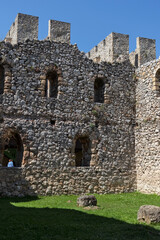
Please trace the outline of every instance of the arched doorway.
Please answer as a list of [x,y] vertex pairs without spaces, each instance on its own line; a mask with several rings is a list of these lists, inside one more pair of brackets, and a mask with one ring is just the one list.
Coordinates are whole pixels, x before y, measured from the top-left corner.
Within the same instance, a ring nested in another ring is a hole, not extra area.
[[76,140],[75,147],[75,165],[78,166],[90,166],[91,156],[91,143],[89,138],[87,137],[80,137]]
[[13,160],[15,168],[16,167],[21,167],[22,163],[23,155],[23,144],[20,135],[15,131],[11,129],[8,129],[3,136],[3,153],[2,166],[6,167],[8,163],[8,160],[11,159]]

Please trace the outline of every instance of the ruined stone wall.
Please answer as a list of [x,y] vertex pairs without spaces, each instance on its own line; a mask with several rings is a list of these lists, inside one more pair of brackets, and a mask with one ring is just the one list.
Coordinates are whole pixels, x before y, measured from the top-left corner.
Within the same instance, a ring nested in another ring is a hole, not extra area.
[[[5,182],[7,187],[0,188],[3,195],[8,192],[15,194],[14,191],[23,192],[22,189],[26,189],[24,194],[30,194],[30,189],[34,189],[36,193],[43,194],[51,193],[54,194],[90,192],[97,192],[101,193],[114,192],[125,192],[134,190],[136,181],[135,164],[135,140],[134,136],[135,116],[135,82],[133,78],[134,73],[134,69],[129,62],[110,64],[104,63],[100,65],[95,63],[78,50],[76,46],[63,43],[58,43],[47,41],[29,41],[13,46],[8,46],[8,44],[1,43],[0,57],[10,62],[12,76],[10,80],[11,86],[3,95],[3,99],[2,110],[3,120],[0,125],[1,142],[0,145],[3,146],[3,137],[6,130],[11,128],[19,134],[22,140],[24,149],[22,165],[23,169],[12,169],[0,168],[0,178]],[[91,158],[90,167],[79,167],[75,168],[75,141],[79,136],[84,137],[88,137],[91,143]],[[51,98],[45,97],[45,82],[48,71],[56,71],[58,76],[58,94],[57,98]],[[94,82],[97,77],[102,78],[105,84],[104,99],[104,103],[94,103]],[[13,183],[17,182],[18,189],[13,187],[13,191],[11,190],[10,185],[11,178]]]
[[147,63],[138,68],[136,72],[137,77],[136,100],[136,122],[137,122],[135,130],[135,151],[136,155],[137,177],[137,190],[146,193],[155,193],[160,194],[160,169],[159,165],[160,161],[160,88],[158,92],[154,86],[156,73],[160,67],[160,59]]

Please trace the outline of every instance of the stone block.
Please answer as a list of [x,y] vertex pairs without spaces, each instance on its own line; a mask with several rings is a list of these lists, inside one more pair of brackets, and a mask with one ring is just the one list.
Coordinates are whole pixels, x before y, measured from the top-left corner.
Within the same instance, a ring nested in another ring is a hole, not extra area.
[[97,200],[95,196],[91,195],[83,195],[85,196],[80,196],[77,200],[77,201],[78,206],[86,207],[87,206],[96,206],[97,204]]
[[137,219],[138,221],[142,222],[146,222],[147,224],[154,223],[159,223],[160,221],[160,207],[152,205],[144,205],[142,206],[141,206],[138,212]]

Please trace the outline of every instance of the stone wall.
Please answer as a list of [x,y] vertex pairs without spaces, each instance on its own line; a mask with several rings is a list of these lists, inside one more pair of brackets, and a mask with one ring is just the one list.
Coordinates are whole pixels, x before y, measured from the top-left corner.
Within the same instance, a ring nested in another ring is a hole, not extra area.
[[160,161],[160,90],[159,92],[154,89],[154,82],[156,73],[160,67],[160,60],[156,60],[145,64],[136,70],[137,80],[136,97],[136,117],[135,140],[135,146],[137,173],[137,190],[146,193],[155,193],[160,194],[160,169],[159,165]]
[[112,193],[127,192],[131,192],[135,191],[136,187],[135,177],[131,171],[121,171],[114,169],[105,169],[97,167],[96,168],[92,167],[64,168],[56,168],[36,166],[36,161],[33,161],[30,166],[23,168],[0,168],[0,196],[19,196],[21,197],[25,195],[52,195],[71,194],[75,194],[77,195],[87,193],[97,193],[101,194]]
[[[1,143],[1,160],[2,162],[4,147],[4,141],[6,134],[10,131],[19,135],[23,143],[23,149],[22,172],[31,178],[39,168],[43,172],[48,171],[58,173],[56,182],[59,182],[63,174],[68,180],[64,181],[66,188],[71,186],[69,180],[73,169],[79,176],[82,175],[81,182],[85,181],[88,171],[87,185],[81,184],[80,190],[68,191],[71,193],[86,192],[90,189],[100,193],[105,187],[100,187],[98,182],[93,188],[91,175],[96,177],[96,172],[93,168],[98,168],[99,180],[102,176],[103,182],[108,187],[102,192],[113,192],[113,189],[118,192],[135,190],[135,162],[134,153],[135,149],[134,142],[135,92],[134,69],[128,61],[121,64],[117,63],[112,65],[105,63],[100,65],[95,63],[78,50],[76,45],[69,45],[65,43],[58,43],[47,41],[29,41],[12,46],[7,44],[1,43],[1,59],[5,59],[10,61],[10,68],[12,75],[10,82],[11,86],[3,95],[2,109],[1,110],[2,120],[0,125]],[[78,137],[88,137],[91,147],[91,155],[90,168],[83,167],[75,169],[75,142]],[[49,98],[45,96],[45,84],[47,73],[52,71],[56,71],[58,76],[58,94],[57,98]],[[105,85],[104,94],[104,103],[94,103],[94,83],[97,78],[103,79]],[[1,172],[4,178],[3,171],[4,169],[7,178],[8,169],[2,167]],[[36,181],[42,182],[43,174],[38,177]],[[30,175],[27,171],[31,164],[32,168]],[[28,185],[32,188],[35,183],[31,181]],[[76,184],[72,183],[71,188],[77,188]],[[38,193],[47,192],[45,185],[44,189]],[[59,193],[65,193],[63,186]],[[26,181],[26,176],[20,179]],[[100,178],[100,171],[102,174]],[[50,184],[53,186],[54,182]]]
[[[128,45],[129,35],[112,33],[96,47],[88,53],[88,57],[74,45],[69,45],[70,33],[70,24],[50,20],[49,40],[40,41],[36,40],[38,32],[38,18],[19,14],[11,28],[10,35],[5,39],[13,44],[0,42],[0,171],[0,195],[17,196],[40,194],[66,194],[99,193],[128,192],[136,190],[147,193],[160,193],[160,170],[159,166],[160,154],[160,59],[140,65],[146,61],[152,60],[155,56],[155,41],[153,40],[139,38],[137,50],[130,55],[129,61]],[[11,169],[6,168],[8,159],[4,154],[7,148],[16,149],[16,167]],[[86,159],[85,164],[79,161],[82,157]],[[18,24],[27,31],[20,31]],[[27,27],[28,23],[32,25],[31,29]],[[141,65],[137,70],[133,67]],[[33,29],[33,36],[29,35]],[[31,40],[24,41],[27,37]]]

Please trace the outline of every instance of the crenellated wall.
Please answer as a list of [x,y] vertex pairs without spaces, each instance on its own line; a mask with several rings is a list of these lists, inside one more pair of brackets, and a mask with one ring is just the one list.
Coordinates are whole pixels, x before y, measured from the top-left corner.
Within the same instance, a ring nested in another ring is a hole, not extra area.
[[[129,58],[129,36],[124,34],[112,33],[86,55],[78,50],[77,45],[70,45],[70,24],[51,20],[49,24],[49,34],[47,39],[42,41],[36,40],[38,36],[38,18],[19,13],[5,40],[13,44],[1,42],[0,47],[0,195],[7,196],[66,194],[129,192],[137,190],[142,192],[160,194],[160,106],[160,60],[155,60],[155,41],[151,39],[137,38],[137,50],[131,53]],[[10,169],[6,167],[9,158],[5,150],[16,148],[15,167]],[[31,29],[26,25],[33,22]],[[24,32],[22,28],[24,24]]]
[[[16,173],[19,189],[18,193],[20,193],[24,183],[29,182],[27,194],[30,194],[29,189],[35,188],[36,192],[40,194],[47,194],[49,185],[54,189],[51,193],[60,193],[97,192],[101,193],[114,192],[125,192],[134,190],[136,180],[134,152],[134,140],[135,92],[134,69],[132,65],[127,61],[121,64],[117,63],[112,65],[105,63],[99,65],[90,60],[73,45],[49,41],[28,41],[12,46],[1,42],[0,48],[1,58],[10,59],[12,66],[11,68],[12,76],[10,80],[11,87],[7,92],[3,94],[2,113],[2,121],[0,125],[1,145],[1,160],[2,164],[6,135],[12,132],[14,137],[19,136],[17,140],[20,146],[20,138],[23,145],[23,150],[21,145],[18,150],[20,154],[23,151],[22,167],[23,177],[21,179],[21,171]],[[90,145],[90,166],[76,167],[75,141],[79,137],[83,138],[88,138]],[[58,78],[58,94],[57,98],[50,98],[45,95],[45,85],[47,73],[56,70]],[[104,85],[104,102],[100,103],[94,101],[95,79],[103,79]],[[7,171],[8,169],[2,168],[0,172],[0,179],[6,180],[8,187],[11,179],[15,180],[10,175],[16,168],[11,171]],[[13,193],[9,187],[0,190],[3,195],[8,192]],[[71,175],[74,170],[76,175]],[[60,184],[58,188],[54,187]],[[39,183],[41,186],[39,190]]]
[[[38,30],[39,18],[34,16],[20,13],[18,13],[15,20],[5,38],[5,42],[9,42],[12,44],[16,44],[19,42],[24,42],[29,39],[30,40],[38,40]],[[62,22],[61,21],[49,20],[48,32],[48,36],[47,39],[52,40],[58,42],[66,43],[70,44],[70,23]]]

